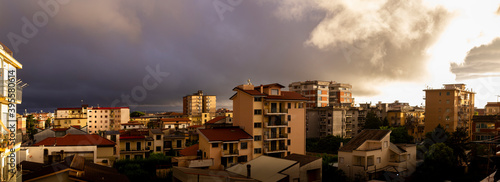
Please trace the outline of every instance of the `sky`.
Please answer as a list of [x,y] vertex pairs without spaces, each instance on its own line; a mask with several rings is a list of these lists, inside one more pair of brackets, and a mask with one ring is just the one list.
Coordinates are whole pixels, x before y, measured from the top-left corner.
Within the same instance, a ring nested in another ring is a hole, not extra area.
[[263,0],[190,0],[176,1],[146,0],[142,1],[124,0],[89,0],[83,1],[67,0],[19,1],[2,0],[0,8],[0,41],[14,51],[14,56],[23,66],[17,77],[30,85],[23,90],[23,103],[17,107],[20,112],[31,112],[50,111],[62,107],[77,107],[83,103],[95,106],[128,106],[131,110],[154,111],[181,111],[182,97],[200,90],[209,95],[216,95],[218,107],[233,108],[229,98],[233,93],[233,88],[250,80],[254,85],[278,83],[286,86],[295,81],[318,80],[333,81],[351,84],[356,103],[392,102],[397,100],[415,105],[425,104],[423,90],[427,88],[441,88],[444,83],[464,83],[476,93],[476,106],[482,109],[487,102],[496,102],[500,93],[500,2],[491,1],[389,0],[372,1],[360,0],[285,0],[281,1]]

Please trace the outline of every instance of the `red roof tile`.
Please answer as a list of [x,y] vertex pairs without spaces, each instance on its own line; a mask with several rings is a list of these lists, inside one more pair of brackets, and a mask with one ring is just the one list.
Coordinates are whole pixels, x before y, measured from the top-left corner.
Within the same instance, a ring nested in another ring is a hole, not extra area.
[[226,116],[220,116],[216,117],[213,119],[206,122],[206,124],[212,124],[216,123],[216,122],[226,118]]
[[252,136],[247,133],[243,130],[239,128],[215,128],[211,129],[199,129],[200,133],[204,136],[210,141],[236,141],[244,139],[252,139]]
[[83,109],[80,107],[78,108],[58,108],[55,110],[79,110]]
[[120,136],[120,140],[129,139],[143,139],[146,137],[144,136]]
[[168,122],[177,122],[175,121],[184,122],[190,122],[192,121],[188,118],[165,118],[161,119],[161,121]]
[[488,102],[486,106],[500,106],[500,102]]
[[96,107],[94,108],[89,108],[92,110],[107,110],[122,109],[129,109],[129,107]]
[[197,154],[198,149],[199,151],[199,144],[194,144],[196,145],[193,145],[189,147],[183,149],[179,151],[179,154],[182,156],[196,156]]
[[268,100],[306,100],[308,99],[304,97],[300,94],[295,92],[287,91],[281,91],[281,95],[270,95],[265,98]]
[[54,128],[51,130],[56,131],[65,131],[69,129],[70,128]]
[[189,128],[196,128],[203,127],[203,125],[193,125],[191,126],[187,127]]
[[114,146],[115,142],[112,141],[102,137],[96,134],[76,135],[73,135],[69,134],[62,137],[50,137],[43,140],[33,145],[34,146],[46,145],[49,146],[91,146],[95,145],[100,146]]

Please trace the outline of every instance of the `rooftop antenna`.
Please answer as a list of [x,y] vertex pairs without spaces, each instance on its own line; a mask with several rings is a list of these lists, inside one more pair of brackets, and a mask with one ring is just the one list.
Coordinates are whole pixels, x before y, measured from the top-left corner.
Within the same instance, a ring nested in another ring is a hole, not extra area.
[[498,97],[499,99],[500,95],[496,95],[497,97],[497,104],[499,102]]
[[248,84],[248,85],[252,85],[251,80],[249,79],[247,80]]

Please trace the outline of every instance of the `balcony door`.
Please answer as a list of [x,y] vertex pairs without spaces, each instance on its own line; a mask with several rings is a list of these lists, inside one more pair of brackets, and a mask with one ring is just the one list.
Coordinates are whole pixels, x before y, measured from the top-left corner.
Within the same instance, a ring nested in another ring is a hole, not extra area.
[[271,113],[277,113],[278,109],[277,111],[278,108],[277,103],[271,103]]
[[271,141],[271,151],[276,151],[277,149],[277,142],[275,141]]
[[126,142],[126,151],[130,151],[130,143],[128,142]]

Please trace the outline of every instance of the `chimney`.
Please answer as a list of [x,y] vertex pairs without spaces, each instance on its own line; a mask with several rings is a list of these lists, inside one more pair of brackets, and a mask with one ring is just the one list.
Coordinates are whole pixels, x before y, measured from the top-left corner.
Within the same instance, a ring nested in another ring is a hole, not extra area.
[[261,83],[260,87],[260,91],[262,95],[263,93],[263,85]]
[[343,141],[342,143],[341,141],[339,149],[340,148],[344,147],[343,146]]
[[247,178],[251,178],[251,165],[249,164],[246,165],[247,169]]

